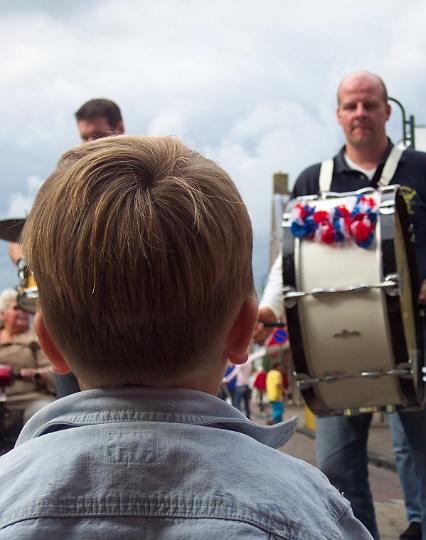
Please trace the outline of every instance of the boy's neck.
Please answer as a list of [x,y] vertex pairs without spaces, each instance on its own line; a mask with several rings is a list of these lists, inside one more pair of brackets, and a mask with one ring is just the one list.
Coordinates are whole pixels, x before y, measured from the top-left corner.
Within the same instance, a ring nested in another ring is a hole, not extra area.
[[168,386],[174,388],[180,388],[201,391],[216,396],[219,390],[223,378],[227,363],[227,359],[223,357],[222,361],[217,361],[208,369],[201,372],[191,373],[175,381],[171,382]]
[[[201,391],[212,395],[216,396],[219,390],[224,374],[226,367],[226,359],[221,362],[219,362],[213,368],[204,372],[192,373],[174,381],[170,381],[169,383],[158,384],[158,385],[150,383],[148,386],[155,388],[177,388]],[[99,388],[98,386],[92,384],[88,384],[80,379],[78,380],[81,390],[87,390]]]

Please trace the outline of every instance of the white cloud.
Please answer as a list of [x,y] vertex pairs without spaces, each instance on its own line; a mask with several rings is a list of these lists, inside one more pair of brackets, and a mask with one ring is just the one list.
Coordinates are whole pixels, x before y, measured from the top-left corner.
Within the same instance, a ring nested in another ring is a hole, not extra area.
[[176,110],[167,110],[154,117],[146,129],[146,133],[150,135],[158,135],[171,134],[178,135],[183,138],[185,137],[185,132],[186,116],[182,111]]
[[31,209],[33,202],[35,196],[42,183],[42,181],[40,177],[33,175],[26,178],[26,184],[23,191],[13,192],[9,197],[8,208],[5,215],[5,218],[25,217]]

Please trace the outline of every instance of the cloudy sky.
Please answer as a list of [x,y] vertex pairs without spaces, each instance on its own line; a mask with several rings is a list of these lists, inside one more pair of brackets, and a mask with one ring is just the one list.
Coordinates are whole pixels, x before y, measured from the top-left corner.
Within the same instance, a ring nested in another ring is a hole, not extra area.
[[[426,70],[424,64],[426,48],[426,3],[421,0],[396,1],[372,0],[299,0],[295,3],[284,0],[128,0],[60,2],[56,0],[0,0],[0,65],[1,153],[0,218],[23,216],[30,207],[35,192],[65,149],[80,143],[72,113],[87,99],[106,96],[120,104],[129,134],[173,134],[220,163],[233,176],[249,208],[256,234],[254,264],[257,283],[260,287],[267,271],[270,222],[272,173],[279,171],[289,172],[291,186],[302,168],[334,154],[343,141],[335,119],[335,89],[342,76],[361,67],[381,74],[391,94],[401,100],[419,124],[426,124]],[[16,283],[15,271],[7,257],[7,244],[0,240],[0,288]],[[394,140],[401,137],[400,114],[396,111],[388,129]]]

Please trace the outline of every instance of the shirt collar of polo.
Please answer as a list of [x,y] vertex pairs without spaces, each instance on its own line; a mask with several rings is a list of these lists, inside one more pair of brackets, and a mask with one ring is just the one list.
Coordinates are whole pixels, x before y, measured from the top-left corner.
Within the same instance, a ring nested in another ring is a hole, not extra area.
[[[344,157],[346,149],[345,144],[334,158],[334,168],[336,173],[349,172],[355,171],[347,163]],[[377,175],[377,171],[380,170],[385,163],[394,145],[393,144],[390,138],[388,138],[388,145],[386,150],[382,157],[377,166],[376,173]],[[403,161],[406,159],[403,153],[399,161]]]

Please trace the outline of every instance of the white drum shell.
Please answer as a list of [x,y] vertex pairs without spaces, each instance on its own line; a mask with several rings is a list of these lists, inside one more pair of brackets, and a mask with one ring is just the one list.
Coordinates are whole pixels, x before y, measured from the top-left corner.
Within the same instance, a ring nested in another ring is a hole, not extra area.
[[[298,300],[298,307],[304,347],[310,375],[319,378],[332,374],[345,374],[380,371],[387,371],[396,367],[389,337],[390,333],[386,309],[385,292],[379,289],[372,289],[368,292],[356,292],[304,297]],[[295,242],[296,290],[307,292],[317,288],[335,288],[366,284],[375,284],[383,281],[380,245],[380,220],[378,220],[374,244],[368,249],[364,249],[353,243],[326,245],[315,241],[303,240]],[[394,376],[382,376],[375,379],[357,377],[319,383],[317,389],[325,405],[332,410],[366,407],[377,407],[391,404],[396,405],[402,403],[398,385]],[[329,210],[336,206],[336,199],[315,200],[315,207],[319,210]],[[338,204],[343,204],[352,209],[355,203],[355,195],[339,199]]]

